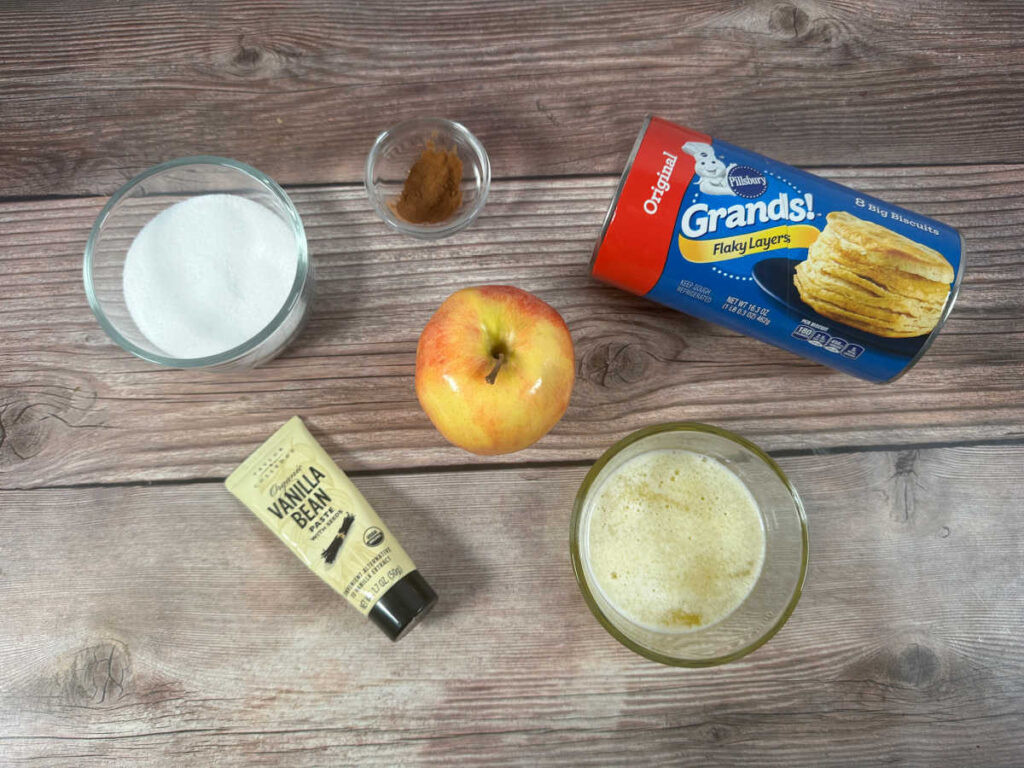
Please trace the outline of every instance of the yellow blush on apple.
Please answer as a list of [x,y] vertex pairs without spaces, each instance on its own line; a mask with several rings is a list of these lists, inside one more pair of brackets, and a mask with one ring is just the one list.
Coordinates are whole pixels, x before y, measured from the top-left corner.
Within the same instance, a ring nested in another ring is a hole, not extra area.
[[445,439],[475,454],[492,455],[519,451],[541,438],[560,420],[568,405],[575,377],[574,351],[570,334],[561,314],[534,295],[512,286],[489,285],[462,289],[449,296],[425,326],[417,347],[415,386],[421,406]]

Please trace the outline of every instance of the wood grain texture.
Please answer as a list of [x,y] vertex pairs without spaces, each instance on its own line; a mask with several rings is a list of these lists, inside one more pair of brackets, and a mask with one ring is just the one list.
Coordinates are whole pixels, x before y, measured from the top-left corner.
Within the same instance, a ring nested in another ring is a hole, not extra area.
[[772,641],[741,662],[710,670],[676,670],[642,660],[620,646],[590,616],[576,588],[567,552],[569,510],[585,468],[477,470],[365,477],[358,482],[442,596],[436,612],[394,646],[309,572],[217,482],[169,486],[1,492],[0,507],[19,510],[0,519],[0,751],[5,765],[207,764],[247,766],[521,764],[644,765],[855,766],[883,764],[1001,766],[1019,764],[1024,734],[1024,518],[1020,514],[1024,447],[978,447],[785,458],[781,463],[803,495],[809,515],[812,557],[806,588],[794,616]]
[[[331,0],[74,2],[0,0],[0,550],[0,766],[470,765],[1005,766],[1024,764],[1024,389],[1024,130],[1024,3],[941,0],[730,0],[567,2],[338,3]],[[951,223],[967,236],[966,282],[951,320],[923,361],[899,383],[878,388],[590,280],[585,267],[613,187],[645,112],[653,112]],[[808,506],[812,556],[804,597],[792,619],[768,645],[734,665],[704,671],[671,670],[631,655],[592,619],[575,586],[566,546],[570,505],[589,462],[629,430],[672,419],[704,420],[737,430],[778,453]],[[81,285],[81,251],[103,196],[152,163],[201,152],[238,157],[287,184],[306,224],[320,292],[309,327],[282,357],[259,371],[211,374],[156,369],[113,346],[89,312]],[[412,381],[416,337],[449,292],[476,283],[513,283],[542,296],[566,316],[576,343],[578,381],[567,417],[535,448],[484,462],[446,444],[417,405]],[[442,597],[434,614],[399,645],[389,643],[287,552],[218,482],[283,421],[298,412],[391,524]],[[463,120],[489,148],[496,180],[483,217],[456,238],[427,245],[390,234],[371,212],[358,182],[374,135],[398,120],[427,113]]]
[[653,112],[794,164],[909,164],[1019,162],[1024,145],[1020,124],[1024,95],[1018,84],[1024,75],[1024,6],[1011,0],[967,4],[956,0],[787,1],[542,2],[524,11],[518,2],[393,3],[316,0],[201,2],[6,2],[0,3],[0,168],[4,196],[106,194],[149,165],[183,155],[220,154],[247,161],[285,183],[334,183],[361,179],[364,157],[376,134],[402,118],[437,113],[464,121],[490,149],[497,177],[618,173],[645,112]]
[[496,182],[488,207],[473,228],[448,241],[427,245],[389,233],[370,211],[361,188],[295,189],[318,272],[318,296],[310,325],[283,357],[254,372],[200,373],[159,369],[132,357],[109,341],[87,308],[81,282],[81,250],[101,200],[40,201],[0,205],[0,268],[7,288],[0,295],[0,488],[223,477],[282,422],[297,412],[328,437],[330,448],[354,470],[465,464],[479,460],[445,442],[420,409],[412,386],[416,341],[425,321],[450,292],[471,284],[501,282],[534,291],[564,314],[576,343],[578,379],[568,414],[552,433],[532,448],[499,461],[592,460],[613,441],[642,426],[669,420],[707,421],[738,430],[774,450],[826,449],[841,446],[1022,439],[1024,415],[1024,266],[1018,246],[1024,233],[1024,166],[952,167],[925,169],[823,170],[826,175],[959,226],[967,236],[967,276],[953,317],[923,361],[901,381],[882,387],[857,380],[593,281],[586,265],[614,183],[607,179]]

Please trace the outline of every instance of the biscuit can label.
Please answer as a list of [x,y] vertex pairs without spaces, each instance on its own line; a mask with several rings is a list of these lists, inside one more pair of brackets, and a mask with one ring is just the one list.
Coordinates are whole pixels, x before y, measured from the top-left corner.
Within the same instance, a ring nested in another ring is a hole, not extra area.
[[592,274],[599,279],[668,306],[756,338],[863,379],[882,383],[897,378],[920,357],[946,318],[955,299],[962,271],[962,238],[951,226],[659,118],[649,118],[644,124],[611,205],[591,263]]

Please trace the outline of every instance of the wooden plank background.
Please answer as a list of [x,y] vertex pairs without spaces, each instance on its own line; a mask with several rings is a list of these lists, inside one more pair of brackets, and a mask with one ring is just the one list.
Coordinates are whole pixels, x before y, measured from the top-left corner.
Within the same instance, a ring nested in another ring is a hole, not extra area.
[[949,0],[842,2],[807,1],[541,2],[524,9],[514,0],[445,3],[338,3],[327,0],[220,1],[157,0],[138,5],[110,1],[7,2],[0,12],[2,71],[0,174],[10,195],[108,194],[135,173],[156,162],[193,154],[221,154],[251,163],[286,184],[360,181],[365,155],[377,133],[402,118],[438,112],[465,121],[490,150],[497,176],[618,174],[645,111],[657,113],[793,164],[866,164],[1019,163],[1024,95],[1016,85],[1024,75],[1020,46],[1024,7],[1014,0],[962,3]]
[[[449,765],[1024,765],[1024,387],[1024,32],[1024,5],[1010,0],[655,2],[338,3],[325,0],[116,3],[0,0],[0,734],[0,765]],[[625,156],[648,110],[949,222],[966,235],[967,273],[953,317],[921,364],[892,386],[870,385],[591,281],[585,266]],[[593,621],[574,585],[567,549],[569,507],[587,467],[611,442],[640,427],[677,418],[712,422],[744,433],[778,455],[807,503],[813,560],[796,614],[771,643],[735,665],[700,671],[667,669],[629,654]],[[158,370],[118,350],[93,320],[81,287],[81,250],[104,197],[149,164],[198,152],[238,157],[285,183],[303,217],[318,272],[318,298],[309,327],[284,355],[258,371],[217,374]],[[578,382],[566,418],[539,444],[515,455],[479,460],[445,443],[418,407],[412,385],[415,343],[424,322],[448,293],[467,284],[512,282],[545,298],[565,315],[576,344]],[[400,535],[442,597],[434,615],[394,646],[301,567],[222,487],[219,481],[280,423],[299,412]],[[462,119],[488,146],[496,174],[487,208],[471,229],[433,245],[400,238],[373,217],[360,185],[362,164],[375,134],[397,120],[427,113]]]
[[[615,179],[499,182],[478,224],[455,238],[426,246],[385,232],[358,188],[295,189],[317,267],[318,301],[308,329],[282,357],[255,372],[207,373],[161,370],[126,355],[109,341],[88,309],[81,286],[81,250],[102,199],[42,201],[0,205],[0,256],[13,290],[0,296],[0,314],[8,328],[0,339],[5,441],[0,447],[0,487],[222,477],[291,414],[300,413],[323,432],[331,449],[353,470],[531,461],[592,459],[619,437],[657,420],[704,420],[738,430],[776,450],[945,442],[1012,441],[1024,439],[1024,393],[1020,380],[1024,335],[1024,260],[1018,246],[1024,234],[1024,166],[948,166],[923,169],[823,170],[826,174],[961,226],[968,243],[968,268],[955,313],[927,356],[898,385],[880,386],[860,381],[592,281],[587,264]],[[447,295],[463,285],[506,281],[539,294],[563,313],[574,337],[579,374],[568,416],[537,446],[512,456],[479,460],[443,441],[419,407],[412,382],[416,342],[423,325]],[[48,343],[26,360],[25,351],[43,334]]]
[[[1019,764],[1024,668],[1018,632],[1022,614],[1024,523],[1018,505],[1024,446],[842,454],[784,458],[782,465],[806,498],[812,547],[806,590],[794,615],[776,638],[741,662],[708,670],[676,670],[644,661],[610,639],[588,612],[574,584],[568,557],[568,511],[586,468],[520,469],[404,474],[360,479],[360,487],[387,519],[442,597],[434,614],[399,644],[390,644],[307,570],[217,482],[138,488],[105,487],[8,492],[22,514],[0,518],[0,543],[7,596],[0,636],[0,746],[15,763],[45,753],[67,765],[164,765],[186,758],[204,765],[499,765],[509,762],[606,766],[635,753],[645,764],[704,765],[888,764],[1007,765]],[[46,518],[43,529],[22,524],[28,515]],[[30,561],[20,552],[51,553]]]

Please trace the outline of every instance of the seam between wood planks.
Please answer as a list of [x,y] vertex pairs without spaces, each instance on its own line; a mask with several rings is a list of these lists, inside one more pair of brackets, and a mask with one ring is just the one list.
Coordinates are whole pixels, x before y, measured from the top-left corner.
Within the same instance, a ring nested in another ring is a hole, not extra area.
[[[890,168],[905,170],[909,169],[958,168],[983,167],[997,170],[1019,168],[1024,164],[998,161],[990,162],[946,162],[938,164],[850,163],[835,163],[792,166],[798,169],[813,173],[825,170],[865,170]],[[615,180],[621,177],[620,173],[578,173],[561,175],[531,175],[492,177],[492,183],[515,182],[537,182],[556,181]],[[100,199],[111,195],[117,190],[112,190],[110,195],[49,194],[39,195],[19,195],[7,196],[0,194],[0,204],[30,203],[51,201]],[[297,183],[281,184],[285,190],[351,189],[357,189],[365,185],[361,179],[344,181]],[[123,183],[127,183],[131,179],[126,179]]]
[[[596,456],[592,459],[557,460],[514,463],[492,462],[476,464],[436,465],[345,471],[352,479],[406,475],[451,474],[496,471],[572,469],[589,467],[597,460]],[[835,446],[826,448],[782,449],[768,452],[773,459],[870,453],[939,450],[955,448],[1002,447],[1024,446],[1024,436],[1002,440],[945,441],[910,443],[879,444],[860,446]],[[0,489],[0,496],[10,493],[40,492],[58,490],[78,490],[112,488],[136,488],[213,484],[224,483],[224,477],[194,477],[143,481],[93,482],[23,487],[12,487]]]

